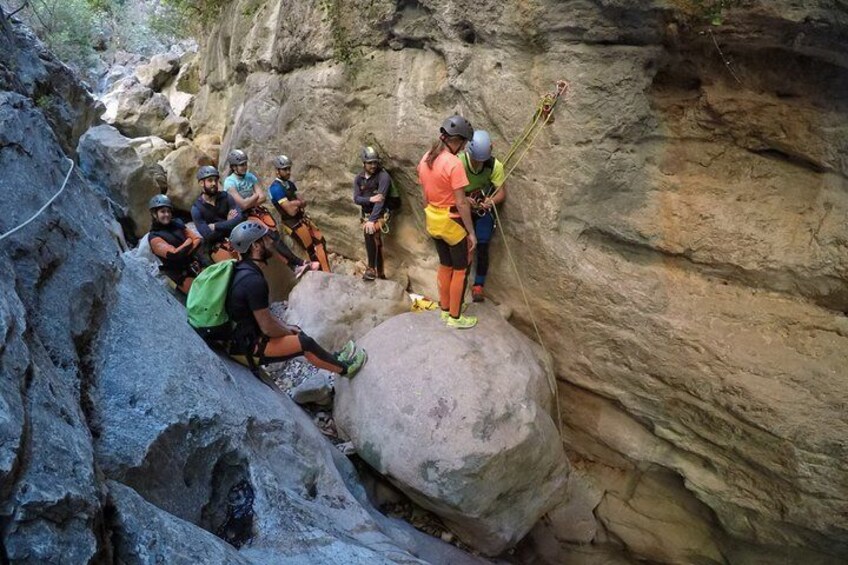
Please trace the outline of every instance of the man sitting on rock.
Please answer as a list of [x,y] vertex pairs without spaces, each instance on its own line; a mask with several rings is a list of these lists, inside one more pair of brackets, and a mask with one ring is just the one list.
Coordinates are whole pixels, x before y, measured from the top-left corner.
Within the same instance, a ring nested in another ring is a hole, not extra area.
[[262,204],[266,201],[266,197],[259,185],[259,178],[248,170],[248,157],[244,151],[236,149],[229,153],[228,158],[231,174],[224,180],[224,189],[248,219],[261,223],[268,227],[274,240],[274,248],[281,258],[294,272],[297,278],[308,269],[317,270],[321,266],[317,263],[313,264],[305,262],[294,254],[277,233],[277,224],[270,212]]
[[285,155],[281,155],[275,158],[274,163],[278,176],[269,188],[269,193],[273,204],[280,214],[286,232],[306,250],[311,260],[319,262],[322,271],[331,272],[326,250],[326,242],[318,228],[305,213],[306,203],[297,193],[297,188],[294,182],[290,180],[292,163],[291,159]]
[[196,177],[201,189],[201,194],[192,206],[191,213],[193,221],[198,231],[203,238],[205,249],[213,262],[218,262],[237,257],[226,239],[234,227],[243,221],[243,216],[232,197],[219,190],[219,171],[213,166],[203,166],[198,170]]
[[231,245],[240,255],[240,260],[236,263],[226,302],[226,312],[235,325],[233,333],[231,353],[246,354],[258,359],[258,364],[262,365],[286,360],[302,355],[314,366],[348,377],[353,377],[367,359],[365,351],[357,348],[353,342],[349,342],[341,352],[333,354],[325,350],[314,340],[298,329],[288,327],[277,319],[269,310],[269,288],[264,276],[257,263],[264,263],[273,255],[274,243],[267,227],[257,222],[247,221],[235,226],[230,236]]
[[148,240],[151,250],[162,262],[159,270],[173,281],[177,289],[183,293],[187,294],[195,277],[199,274],[206,264],[198,251],[202,243],[202,238],[187,227],[181,220],[173,218],[173,205],[167,196],[161,194],[153,197],[149,202],[149,208],[152,218],[152,226],[148,236]]

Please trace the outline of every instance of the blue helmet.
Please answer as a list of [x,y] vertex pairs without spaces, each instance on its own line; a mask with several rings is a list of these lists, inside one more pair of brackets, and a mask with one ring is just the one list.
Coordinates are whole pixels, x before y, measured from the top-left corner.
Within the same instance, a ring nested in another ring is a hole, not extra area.
[[488,160],[492,155],[492,145],[490,137],[487,131],[483,130],[475,130],[470,143],[468,144],[467,151],[472,160],[484,162]]

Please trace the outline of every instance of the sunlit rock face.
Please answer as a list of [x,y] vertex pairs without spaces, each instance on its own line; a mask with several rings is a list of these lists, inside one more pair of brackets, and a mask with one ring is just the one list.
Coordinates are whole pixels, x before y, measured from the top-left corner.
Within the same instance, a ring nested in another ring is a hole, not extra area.
[[651,2],[379,1],[341,2],[232,2],[201,49],[200,83],[190,120],[194,134],[222,135],[222,150],[244,148],[265,183],[272,181],[271,158],[281,152],[294,158],[294,175],[333,251],[361,259],[364,251],[350,188],[361,144],[375,144],[407,199],[387,244],[387,261],[423,293],[434,291],[435,253],[423,233],[414,166],[436,137],[441,119],[457,110],[494,137],[496,155],[503,156],[525,128],[542,93],[560,79],[571,81],[568,95],[509,179],[487,290],[492,299],[512,308],[516,324],[530,331],[529,316],[503,245],[508,242],[559,379],[565,445],[578,472],[563,502],[587,527],[576,534],[566,509],[544,519],[522,551],[554,561],[599,553],[659,560],[747,562],[763,555],[771,562],[831,562],[848,553],[845,380],[848,352],[848,241],[846,173],[846,10],[837,2],[753,2],[715,14],[684,1]]

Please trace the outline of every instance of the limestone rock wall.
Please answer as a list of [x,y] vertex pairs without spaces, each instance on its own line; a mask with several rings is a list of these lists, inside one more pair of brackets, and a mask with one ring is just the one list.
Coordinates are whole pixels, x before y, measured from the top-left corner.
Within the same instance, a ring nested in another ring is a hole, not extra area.
[[407,199],[388,246],[390,275],[407,276],[415,290],[433,292],[434,256],[416,207],[415,164],[435,137],[441,118],[457,110],[494,135],[496,153],[503,154],[524,127],[539,96],[561,78],[572,82],[569,97],[511,178],[487,291],[515,312],[515,322],[530,331],[517,280],[506,260],[505,240],[515,255],[545,342],[555,358],[566,428],[563,437],[577,472],[562,511],[545,518],[522,551],[554,561],[624,554],[661,561],[738,562],[840,562],[848,553],[848,473],[846,469],[848,342],[848,185],[846,181],[846,45],[848,12],[841,2],[741,1],[727,4],[718,26],[706,26],[705,2],[596,0],[552,1],[385,0],[317,3],[276,0],[232,1],[200,51],[199,85],[190,120],[194,135],[222,135],[222,152],[242,147],[265,182],[272,180],[271,158],[282,151],[294,158],[294,175],[335,252],[357,257],[365,255],[349,189],[361,144],[378,144]]

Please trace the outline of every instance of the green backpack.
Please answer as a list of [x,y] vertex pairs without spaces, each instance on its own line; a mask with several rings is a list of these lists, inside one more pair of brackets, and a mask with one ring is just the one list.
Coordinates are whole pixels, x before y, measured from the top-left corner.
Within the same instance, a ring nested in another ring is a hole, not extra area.
[[390,211],[394,212],[400,209],[402,202],[401,195],[398,189],[396,184],[392,181],[388,192],[388,196],[386,200],[386,208]]
[[226,300],[235,269],[236,260],[227,260],[212,265],[204,269],[193,282],[187,296],[186,307],[189,324],[206,340],[220,341],[230,339],[231,327],[229,316],[226,310]]

